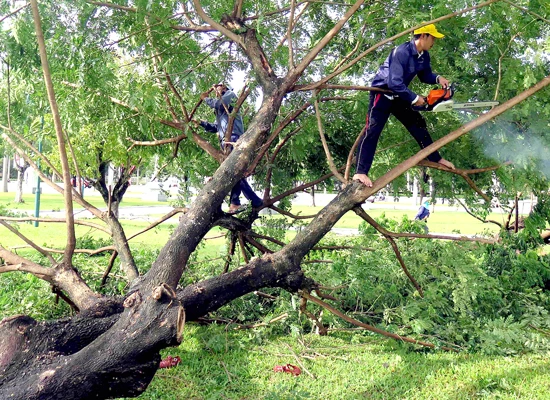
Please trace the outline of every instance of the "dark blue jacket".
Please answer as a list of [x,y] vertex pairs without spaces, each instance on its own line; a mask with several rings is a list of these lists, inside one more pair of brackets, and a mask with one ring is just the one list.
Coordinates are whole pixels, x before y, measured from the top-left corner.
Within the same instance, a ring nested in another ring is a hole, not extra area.
[[417,74],[419,78],[423,83],[433,84],[437,83],[437,75],[432,72],[429,53],[425,51],[419,56],[414,40],[396,47],[381,66],[372,83],[372,86],[391,90],[396,93],[399,97],[411,103],[416,99],[417,95],[407,87]]
[[[210,123],[202,120],[200,124],[207,132],[217,132],[221,144],[224,141],[225,133],[227,129],[229,120],[228,112],[233,113],[233,104],[237,97],[233,91],[228,90],[222,95],[221,99],[213,98],[206,98],[205,103],[214,110],[216,121],[215,123]],[[244,126],[241,114],[237,114],[234,119],[233,123],[232,136],[237,136],[237,140],[244,132]]]
[[423,220],[429,217],[430,216],[430,212],[428,208],[427,208],[422,205],[419,209],[415,217],[415,220]]

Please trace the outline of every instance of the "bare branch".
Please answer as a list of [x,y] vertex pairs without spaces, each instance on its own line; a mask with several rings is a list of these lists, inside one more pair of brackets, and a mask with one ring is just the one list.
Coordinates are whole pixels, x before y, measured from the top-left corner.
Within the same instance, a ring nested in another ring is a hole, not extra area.
[[[233,131],[234,121],[238,114],[243,103],[250,93],[250,88],[245,84],[231,113],[223,101],[222,103],[229,118],[224,138],[225,142],[227,143],[231,142],[231,138]],[[224,152],[230,148],[227,147]]]
[[[351,85],[331,84],[320,84],[314,88],[321,90],[327,89],[328,90],[339,90],[358,91],[362,91],[386,93],[394,93],[390,90],[384,89],[376,87],[366,86]],[[293,91],[309,91],[311,85],[296,85],[293,87]]]
[[310,219],[315,217],[317,214],[314,215],[302,216],[295,215],[280,208],[273,205],[269,205],[269,208],[271,208],[275,210],[279,213],[281,214],[289,217],[296,220],[306,219]]
[[[61,172],[59,172],[55,166],[51,163],[47,157],[46,157],[33,146],[30,142],[26,140],[24,136],[20,134],[11,128],[0,124],[0,128],[1,128],[16,137],[19,142],[22,143],[43,161],[50,168],[52,172],[59,176],[62,176]],[[23,154],[28,154],[23,149],[18,146]],[[4,133],[2,136],[8,141],[8,136]]]
[[344,25],[355,13],[364,2],[363,0],[359,0],[354,3],[334,26],[311,50],[301,61],[287,76],[290,81],[295,82],[302,73],[317,56],[321,51],[338,33]]
[[361,53],[350,62],[339,69],[328,75],[317,82],[302,88],[302,90],[312,90],[327,82],[337,75],[339,75],[354,65],[368,54],[380,47],[388,43],[392,42],[396,39],[410,33],[419,28],[428,24],[436,23],[468,12],[480,8],[487,6],[500,0],[490,0],[471,7],[465,8],[456,12],[428,21],[422,23],[393,36],[383,40]]
[[[306,3],[306,4],[302,9],[296,18],[293,18],[292,26],[290,28],[290,25],[289,26],[289,29],[293,30],[295,27],[298,21],[307,10],[310,4],[311,3]],[[288,37],[287,35],[283,35],[278,43],[275,47],[275,51],[276,50],[281,46],[282,46],[285,41]],[[295,8],[296,8],[303,2],[300,2],[295,4]],[[290,20],[289,18],[289,25],[290,24]]]
[[37,277],[46,281],[53,283],[52,277],[54,273],[52,269],[44,267],[38,264],[25,259],[7,250],[0,245],[0,258],[6,261],[8,263],[0,267],[0,273],[10,272],[17,271],[27,272],[32,274]]
[[247,235],[255,238],[267,240],[282,247],[283,247],[287,244],[285,243],[269,236],[259,234],[252,231],[249,232],[247,232]]
[[379,232],[389,241],[400,264],[402,269],[411,282],[417,290],[422,298],[424,296],[423,291],[420,285],[410,273],[407,268],[402,257],[397,245],[391,236],[391,232],[388,231],[380,225],[371,217],[360,207],[356,207],[354,210],[356,214],[362,218],[372,226]]
[[115,261],[118,254],[118,252],[114,251],[111,256],[107,267],[105,271],[102,276],[101,282],[100,283],[100,287],[104,287],[106,283],[108,275],[109,275],[114,265],[114,261]]
[[249,243],[253,246],[257,248],[258,250],[264,254],[271,254],[275,252],[262,244],[251,237],[245,234],[243,234],[243,238]]
[[187,208],[180,207],[176,208],[175,208],[167,214],[153,222],[147,227],[129,237],[128,238],[128,242],[129,241],[142,234],[150,230],[179,213],[185,213],[189,210]]
[[[255,169],[257,165],[264,156],[273,142],[284,129],[309,107],[312,105],[310,102],[306,102],[298,109],[289,114],[284,119],[270,135],[269,137],[259,150],[254,160],[251,164],[246,174],[247,176],[251,174]],[[318,100],[322,102],[333,100],[336,100],[335,98],[330,98],[324,97]],[[343,98],[338,98],[337,100],[341,100]]]
[[533,12],[528,9],[517,4],[509,0],[501,0],[503,1],[514,7],[519,9],[535,17],[536,18],[545,22],[548,24],[550,24],[550,20],[549,20],[538,14]]
[[288,23],[287,36],[287,43],[289,55],[289,68],[290,70],[294,68],[295,67],[294,62],[293,48],[292,39],[292,31],[294,24],[294,16],[296,4],[295,0],[291,0],[290,9],[290,14]]
[[[333,176],[333,172],[320,177],[316,180],[298,186],[278,195],[275,197],[264,203],[266,206],[270,206],[280,200],[286,197],[295,193],[303,191],[308,188],[313,186]],[[345,168],[342,167],[337,170],[341,171]]]
[[[53,223],[66,223],[66,220],[62,219],[53,218],[27,217],[10,217],[0,216],[0,220],[6,221],[21,222],[26,222],[31,221]],[[91,227],[111,235],[111,231],[107,228],[98,224],[85,220],[80,220],[79,219],[75,220],[75,225],[79,225]]]
[[10,70],[10,66],[9,62],[6,61],[7,71],[6,70],[7,86],[7,108],[6,113],[7,111],[7,117],[8,127],[10,130],[12,126],[11,123],[11,93]]
[[463,208],[469,215],[484,223],[491,223],[495,224],[501,228],[502,228],[502,224],[496,221],[492,220],[483,219],[471,212],[468,208],[459,198],[455,196],[455,199]]
[[0,225],[2,225],[34,249],[47,258],[51,263],[53,267],[58,262],[54,259],[50,253],[39,246],[16,229],[6,222],[0,219]]
[[357,137],[348,155],[347,161],[346,162],[344,178],[346,182],[349,181],[349,177],[351,169],[351,165],[354,157],[355,151],[361,139],[365,133],[367,129],[368,125],[367,127],[366,123]]
[[234,232],[231,232],[231,239],[230,246],[227,253],[225,265],[223,271],[224,274],[228,272],[231,261],[235,251],[236,246],[237,236]]
[[66,250],[64,256],[64,264],[69,268],[76,241],[76,237],[74,227],[74,222],[72,198],[71,194],[72,192],[70,172],[63,130],[52,81],[41,24],[39,11],[38,9],[37,0],[30,0],[32,10],[40,56],[44,79],[48,95],[50,106],[54,121],[54,125],[57,137],[59,154],[63,173],[65,205],[67,224],[67,239]]
[[[421,341],[389,332],[380,329],[368,324],[363,323],[350,317],[349,317],[331,306],[327,303],[303,291],[300,291],[300,295],[304,297],[310,301],[326,309],[335,315],[354,325],[361,327],[365,329],[399,341],[402,341],[427,347],[431,348],[435,348],[435,345],[430,343]],[[451,348],[445,347],[440,347],[443,349],[448,351],[452,351],[456,352],[456,350]]]
[[[65,190],[52,181],[42,172],[38,166],[17,144],[12,138],[5,134],[2,134],[2,136],[11,146],[19,151],[22,156],[31,166],[40,177],[42,181],[49,185],[53,189],[64,196]],[[81,196],[70,186],[70,192],[74,200],[95,216],[103,220],[103,213],[93,205],[89,203]],[[48,161],[46,157],[47,163],[49,165],[49,159]],[[74,224],[74,218],[73,221]]]
[[[86,254],[92,256],[100,254],[104,252],[116,250],[114,246],[106,246],[101,248],[95,249],[75,249],[75,253]],[[56,249],[43,247],[43,249],[51,253],[59,254],[63,254],[64,250],[60,249]],[[10,249],[15,249],[13,250],[24,248],[28,248],[33,246],[28,246],[22,245],[20,246],[10,246]]]
[[[218,30],[213,27],[209,26],[201,26],[194,24],[192,20],[188,18],[186,18],[190,24],[190,27],[178,25],[171,26],[172,29],[180,31],[197,32],[209,32]],[[124,6],[112,3],[92,1],[88,1],[88,3],[104,7],[130,12],[137,13],[137,9],[132,7]],[[163,23],[165,21],[160,18],[150,13],[146,13],[146,15],[154,18],[159,21]],[[183,14],[187,17],[187,13]]]
[[326,155],[329,168],[335,177],[343,183],[345,184],[347,182],[344,178],[338,171],[335,165],[329,150],[324,133],[319,107],[317,99],[317,93],[315,93],[315,99],[314,103],[316,114],[319,132],[321,139],[322,144]]
[[16,14],[22,10],[30,5],[30,3],[28,3],[22,6],[10,13],[2,17],[0,17],[0,23],[4,21],[6,19]]
[[250,262],[250,258],[248,256],[246,252],[246,246],[242,236],[242,234],[243,233],[239,232],[237,234],[238,239],[242,254],[246,264],[247,264]]
[[272,175],[274,164],[275,159],[280,151],[289,140],[303,128],[300,126],[293,131],[286,135],[284,139],[278,144],[269,160],[269,166],[266,175],[266,185],[263,198],[266,200],[269,198],[271,190],[271,185]]
[[437,163],[426,160],[422,160],[416,165],[423,166],[443,171],[448,172],[461,176],[475,192],[477,192],[486,202],[490,203],[491,199],[477,186],[469,176],[471,174],[491,171],[499,168],[501,166],[494,166],[480,169],[470,170],[452,169]]
[[194,7],[198,14],[204,21],[217,30],[246,50],[246,47],[242,39],[231,31],[222,25],[215,21],[206,14],[198,0],[193,0]]

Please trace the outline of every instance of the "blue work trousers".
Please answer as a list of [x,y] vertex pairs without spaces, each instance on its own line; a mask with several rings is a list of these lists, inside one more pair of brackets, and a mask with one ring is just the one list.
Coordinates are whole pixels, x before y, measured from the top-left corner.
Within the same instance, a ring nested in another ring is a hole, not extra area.
[[[357,152],[357,174],[368,174],[371,167],[380,135],[390,115],[393,114],[405,127],[422,148],[429,146],[433,141],[427,129],[426,121],[418,111],[413,110],[410,104],[396,96],[391,99],[382,93],[370,92],[370,99],[368,111],[366,119],[367,130],[359,144]],[[443,157],[436,151],[427,156],[429,161],[438,162]]]
[[[245,178],[243,178],[233,187],[230,193],[230,204],[235,205],[241,205],[240,198],[241,192],[245,197],[246,199],[250,201],[253,207],[260,207],[263,203],[262,199],[256,194]],[[231,135],[231,142],[235,142],[239,139],[239,135]],[[224,148],[223,143],[221,143],[222,151]],[[234,147],[230,146],[231,151]]]

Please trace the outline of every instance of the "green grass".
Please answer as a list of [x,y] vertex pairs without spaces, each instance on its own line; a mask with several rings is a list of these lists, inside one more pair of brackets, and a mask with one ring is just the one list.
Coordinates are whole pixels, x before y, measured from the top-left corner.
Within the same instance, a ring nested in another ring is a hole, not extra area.
[[[220,326],[200,327],[194,324],[187,324],[182,344],[177,348],[163,350],[163,355],[179,355],[183,361],[178,367],[158,371],[147,392],[138,398],[145,400],[160,399],[323,399],[327,400],[354,399],[413,399],[418,400],[435,399],[548,399],[550,387],[549,361],[545,355],[522,355],[514,357],[498,357],[464,353],[457,354],[440,351],[412,351],[395,342],[361,333],[334,332],[324,337],[311,334],[299,337],[281,336],[263,340],[261,330],[236,331]],[[272,371],[275,365],[293,364],[299,366],[296,357],[315,378],[304,371],[298,376]]]
[[[466,234],[482,233],[485,229],[495,233],[497,229],[496,225],[483,223],[463,212],[446,211],[446,207],[440,206],[430,217],[428,223],[431,232],[444,233],[460,232]],[[28,223],[19,223],[18,227],[24,235],[37,241],[38,244],[54,248],[64,248],[66,240],[66,229],[62,224],[41,222],[38,227]],[[162,247],[166,242],[178,221],[176,216],[167,223],[161,225],[131,240],[131,247]],[[399,210],[391,209],[393,203],[388,205],[388,209],[372,209],[366,211],[372,216],[376,218],[384,213],[387,217],[400,220],[405,216],[412,219],[416,213],[415,209],[407,210]],[[226,241],[223,237],[206,241],[201,251],[201,257],[213,257],[218,256]],[[363,220],[353,212],[348,212],[336,223],[335,228],[343,228],[356,229]],[[6,247],[23,246],[24,242],[5,229],[0,229],[0,244]],[[57,210],[62,209],[63,203],[61,195],[43,195],[42,209]],[[128,237],[148,226],[149,222],[136,220],[123,220],[122,222]],[[76,226],[77,238],[87,233],[97,239],[107,238],[107,234],[88,227]],[[296,206],[292,208],[293,213],[303,215],[312,215],[320,211],[322,207]],[[166,204],[155,202],[144,203],[135,198],[129,198],[128,202],[124,201],[120,207],[138,205],[164,205]],[[19,210],[26,210],[31,209],[30,205],[31,201],[27,198],[25,203],[17,206]],[[0,193],[0,199],[13,199],[13,193]],[[220,234],[219,229],[215,228],[206,237],[216,236]],[[501,222],[504,216],[496,214],[489,217]],[[96,202],[98,206],[103,202],[97,197],[91,198]],[[295,236],[295,231],[291,231],[287,234],[289,239]],[[16,204],[10,204],[9,208],[16,208]],[[154,220],[161,215],[153,215]]]
[[[430,232],[445,233],[450,233],[457,232],[465,234],[472,234],[481,233],[486,230],[495,233],[498,231],[498,227],[494,224],[482,222],[464,212],[450,211],[448,207],[438,206],[434,212],[432,212],[428,220],[428,225]],[[393,219],[400,220],[405,216],[410,219],[414,219],[417,211],[416,208],[408,210],[393,209],[393,203],[383,204],[388,207],[383,209],[378,208],[369,210],[367,202],[366,211],[371,217],[378,218],[384,213],[388,218]],[[335,228],[357,228],[363,220],[352,211],[349,211],[335,224]],[[294,206],[291,212],[301,215],[312,215],[321,210],[323,207]],[[494,213],[489,215],[488,219],[492,219],[498,222],[502,223],[504,218],[503,214],[498,214]]]
[[[23,195],[24,203],[14,203],[15,194],[10,192],[6,193],[0,193],[0,204],[7,205],[8,208],[23,211],[35,210],[35,195],[29,194]],[[40,197],[40,210],[45,211],[58,211],[65,208],[63,198],[60,194],[42,194]],[[145,201],[135,197],[127,197],[122,200],[121,207],[128,206],[154,206],[169,205],[165,202]],[[86,201],[99,208],[105,208],[106,206],[101,196],[87,196],[84,192]],[[82,207],[76,203],[72,205],[76,209],[82,209]]]
[[[39,245],[51,248],[64,248],[66,241],[66,233],[65,224],[57,223],[40,222],[38,227],[34,227],[34,225],[29,223],[18,223],[17,226],[20,232],[27,237],[36,241]],[[176,225],[175,222],[160,225],[138,236],[130,241],[131,247],[136,248],[148,247],[149,248],[160,248],[166,243]],[[0,244],[7,248],[14,247],[25,246],[24,241],[5,229],[0,229]],[[77,225],[75,228],[77,237],[81,237],[87,234],[92,236],[96,239],[107,239],[109,235],[93,228]],[[148,227],[149,223],[144,221],[138,222],[126,220],[122,222],[128,237]],[[207,254],[223,245],[225,242],[224,238],[216,238],[207,241]],[[220,235],[220,228],[213,228],[206,237],[209,238]],[[97,220],[90,220],[93,221],[97,223]]]

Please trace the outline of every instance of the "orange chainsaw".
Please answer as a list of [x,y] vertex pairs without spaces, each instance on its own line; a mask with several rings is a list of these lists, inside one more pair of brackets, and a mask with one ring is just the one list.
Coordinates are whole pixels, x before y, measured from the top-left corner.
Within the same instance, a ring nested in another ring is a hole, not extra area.
[[464,110],[473,108],[490,107],[498,105],[500,102],[492,101],[457,103],[456,104],[452,98],[455,92],[455,88],[454,83],[448,87],[441,89],[434,89],[429,92],[428,96],[424,97],[426,103],[421,106],[413,106],[413,109],[417,111],[427,111],[438,112],[455,110]]

